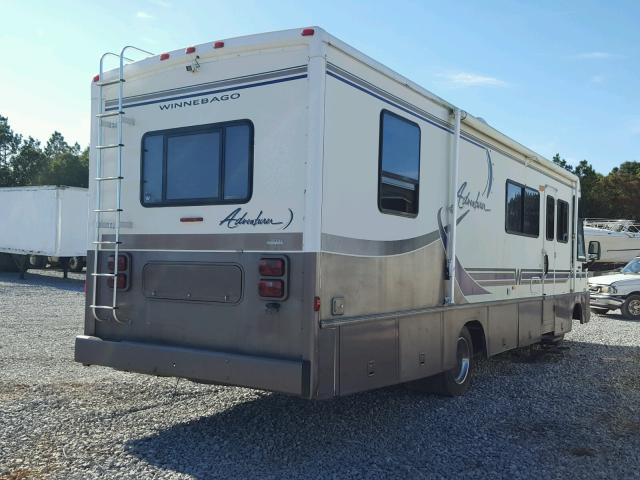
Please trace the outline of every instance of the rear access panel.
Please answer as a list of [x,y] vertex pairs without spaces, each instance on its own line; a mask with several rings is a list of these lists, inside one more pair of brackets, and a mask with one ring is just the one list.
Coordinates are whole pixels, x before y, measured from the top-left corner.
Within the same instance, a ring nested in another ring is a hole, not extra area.
[[340,332],[340,395],[373,389],[392,384],[398,382],[398,359],[397,330],[396,319],[381,321],[369,322],[341,327]]
[[174,300],[227,303],[238,303],[242,297],[242,288],[243,278],[241,266],[235,264],[154,262],[146,264],[143,270],[143,292],[145,297]]

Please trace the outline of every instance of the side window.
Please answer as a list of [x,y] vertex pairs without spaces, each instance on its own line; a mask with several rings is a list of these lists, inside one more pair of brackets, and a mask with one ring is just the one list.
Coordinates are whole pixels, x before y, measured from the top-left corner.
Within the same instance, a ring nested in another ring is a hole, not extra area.
[[419,205],[420,140],[420,129],[418,125],[388,111],[383,110],[381,114],[380,126],[379,157],[378,207],[381,212],[385,213],[410,216],[417,216]]
[[558,201],[557,218],[557,241],[564,243],[567,243],[569,239],[569,203],[559,199]]
[[539,237],[540,211],[540,194],[538,190],[525,186],[507,179],[506,188],[505,211],[505,229],[509,233],[534,237]]
[[551,196],[546,196],[546,240],[552,241],[555,237],[555,199]]
[[253,126],[248,120],[151,132],[144,135],[142,140],[141,203],[146,206],[197,205],[247,202],[251,195],[253,147]]

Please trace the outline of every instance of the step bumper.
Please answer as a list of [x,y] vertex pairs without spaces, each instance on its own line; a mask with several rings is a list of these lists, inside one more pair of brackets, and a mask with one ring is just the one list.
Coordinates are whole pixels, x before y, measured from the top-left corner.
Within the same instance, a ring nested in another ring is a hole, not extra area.
[[180,377],[202,382],[246,387],[279,392],[301,396],[305,393],[303,387],[305,380],[302,373],[306,371],[303,360],[292,360],[228,353],[201,349],[178,347],[129,341],[111,341],[92,336],[80,335],[75,338],[75,361],[88,365],[99,365],[125,371],[161,376]]

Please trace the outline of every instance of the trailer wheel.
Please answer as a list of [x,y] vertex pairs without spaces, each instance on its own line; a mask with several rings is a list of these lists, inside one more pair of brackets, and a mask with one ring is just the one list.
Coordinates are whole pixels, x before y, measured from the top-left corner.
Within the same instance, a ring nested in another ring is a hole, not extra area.
[[456,339],[454,347],[456,352],[456,363],[453,368],[440,374],[417,381],[412,384],[420,390],[451,397],[463,395],[468,389],[470,385],[472,374],[475,364],[472,338],[467,327],[463,327]]
[[621,307],[621,310],[624,317],[631,320],[640,320],[640,294],[630,294],[626,299],[624,303]]
[[84,267],[84,263],[81,257],[70,257],[68,261],[68,267],[70,271],[77,273],[81,273]]
[[29,258],[29,267],[32,268],[39,269],[43,269],[46,267],[47,263],[47,257],[42,256],[38,255],[31,255]]
[[609,309],[603,308],[597,308],[591,307],[591,311],[599,315],[603,315],[608,313],[609,311]]

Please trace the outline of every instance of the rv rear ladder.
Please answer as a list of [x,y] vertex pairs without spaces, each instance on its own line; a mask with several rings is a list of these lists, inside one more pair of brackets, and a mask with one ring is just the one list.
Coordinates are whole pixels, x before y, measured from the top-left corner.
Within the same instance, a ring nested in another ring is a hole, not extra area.
[[[92,301],[90,307],[95,321],[102,321],[96,311],[101,310],[111,310],[113,319],[120,323],[124,322],[115,314],[118,309],[118,287],[115,281],[110,304],[98,304],[98,279],[102,277],[111,278],[118,277],[118,261],[121,243],[120,232],[122,207],[121,202],[123,171],[123,118],[126,113],[123,109],[124,91],[123,87],[125,82],[124,73],[125,61],[133,61],[125,56],[126,50],[134,50],[149,56],[154,53],[131,46],[126,46],[121,50],[120,55],[110,52],[105,53],[100,60],[98,89],[99,87],[99,111],[96,115],[97,121],[97,143],[96,147],[95,206],[94,212],[95,232],[95,237],[92,243],[95,247],[92,274]],[[117,143],[104,144],[102,118],[116,117],[117,137]],[[104,82],[104,59],[111,56],[117,57],[119,61],[119,78]],[[113,229],[113,240],[102,240],[101,235],[101,217],[102,213],[112,213],[115,217]],[[115,206],[103,208],[102,203],[102,182],[115,182]],[[118,85],[117,109],[113,111],[105,111],[106,103],[104,96],[103,87]],[[118,152],[114,175],[103,175],[104,153],[114,150]],[[106,273],[100,272],[100,261],[99,256],[102,251],[114,252],[113,271]],[[102,246],[110,246],[110,249],[102,250]]]

